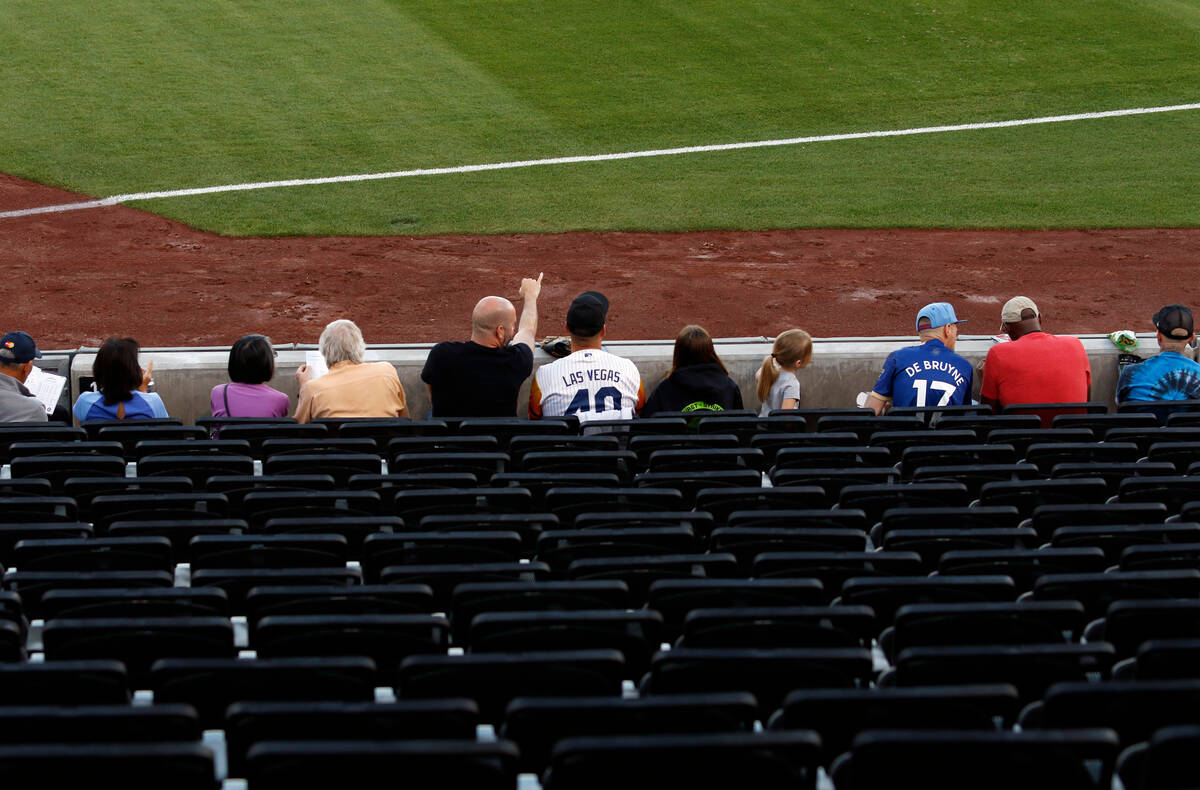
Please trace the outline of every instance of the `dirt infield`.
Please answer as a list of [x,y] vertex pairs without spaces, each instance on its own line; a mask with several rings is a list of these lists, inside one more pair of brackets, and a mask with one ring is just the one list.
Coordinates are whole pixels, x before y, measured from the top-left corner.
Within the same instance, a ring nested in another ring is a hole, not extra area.
[[[610,296],[609,336],[615,339],[670,338],[687,322],[701,323],[715,336],[771,335],[796,325],[822,337],[910,334],[915,310],[928,301],[952,301],[972,334],[994,333],[1002,300],[1021,292],[1039,303],[1047,329],[1058,332],[1148,331],[1152,312],[1170,301],[1200,306],[1200,229],[1029,231],[823,230],[749,232],[623,233],[417,237],[228,238],[204,233],[131,207],[114,207],[0,220],[0,267],[7,299],[1,328],[30,330],[44,349],[94,345],[110,334],[130,334],[146,345],[225,345],[246,332],[263,332],[278,342],[315,342],[324,323],[339,317],[354,318],[372,343],[433,341],[466,337],[470,308],[483,294],[515,295],[519,277],[545,271],[539,335],[560,333],[567,304],[578,291],[596,289]],[[0,211],[86,199],[84,197],[0,174]]]

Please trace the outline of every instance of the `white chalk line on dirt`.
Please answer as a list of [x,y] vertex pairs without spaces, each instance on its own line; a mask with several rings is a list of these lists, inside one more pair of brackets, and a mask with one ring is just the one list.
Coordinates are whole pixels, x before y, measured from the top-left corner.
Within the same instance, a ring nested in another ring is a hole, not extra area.
[[630,159],[796,145],[800,144],[1004,128],[1200,109],[1200,102],[1166,106],[1134,108],[1000,121],[811,136],[790,138],[589,155],[566,156],[540,159],[313,178],[294,179],[122,194],[95,200],[44,206],[0,212],[0,219],[105,207],[126,202],[289,187],[369,181],[523,168],[539,166],[612,161]]

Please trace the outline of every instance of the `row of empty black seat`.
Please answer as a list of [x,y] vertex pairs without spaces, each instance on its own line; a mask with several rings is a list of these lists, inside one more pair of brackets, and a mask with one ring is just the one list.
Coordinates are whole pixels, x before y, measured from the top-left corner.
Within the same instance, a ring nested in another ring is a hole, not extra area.
[[[103,450],[133,474],[0,480],[8,517],[0,516],[0,561],[9,566],[0,611],[0,731],[15,735],[0,756],[4,776],[79,779],[106,765],[131,785],[213,786],[213,762],[197,736],[205,728],[224,730],[229,772],[256,787],[344,786],[349,776],[430,787],[454,783],[513,788],[517,771],[537,772],[548,789],[667,783],[814,787],[821,766],[840,789],[898,784],[1107,788],[1114,770],[1129,787],[1158,787],[1191,775],[1179,755],[1196,742],[1200,620],[1200,510],[1188,481],[1190,427],[1127,420],[1050,429],[1077,432],[1068,438],[1007,416],[947,415],[930,430],[927,415],[806,414],[782,431],[748,415],[727,416],[720,429],[674,416],[630,427],[628,436],[582,437],[568,424],[549,450],[506,428],[473,443],[468,422],[414,428],[395,421],[381,437],[345,436],[345,425],[324,426],[326,447],[298,435],[236,439],[239,474],[209,475],[213,440],[192,434],[202,464],[187,472],[187,452],[144,452],[147,441],[179,444],[180,437],[142,438]],[[491,456],[483,470],[392,471],[404,432],[468,442],[421,446],[418,456]],[[275,459],[339,457],[387,463],[389,472],[276,474]],[[509,470],[541,452],[581,470]],[[135,688],[153,691],[153,705],[130,705]],[[20,447],[11,471],[39,458]],[[80,714],[55,734],[65,705]],[[476,735],[484,723],[493,725],[498,741]],[[335,445],[367,437],[376,447]],[[688,469],[652,467],[657,457]]]

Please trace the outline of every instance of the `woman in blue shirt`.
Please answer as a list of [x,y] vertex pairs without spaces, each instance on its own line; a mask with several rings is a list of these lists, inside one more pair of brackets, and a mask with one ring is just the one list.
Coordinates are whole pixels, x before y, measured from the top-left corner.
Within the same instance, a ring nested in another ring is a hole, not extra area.
[[159,394],[149,392],[153,362],[144,371],[138,363],[139,343],[131,338],[108,338],[100,348],[93,364],[94,385],[101,391],[81,393],[72,411],[79,421],[94,420],[163,418],[169,416]]

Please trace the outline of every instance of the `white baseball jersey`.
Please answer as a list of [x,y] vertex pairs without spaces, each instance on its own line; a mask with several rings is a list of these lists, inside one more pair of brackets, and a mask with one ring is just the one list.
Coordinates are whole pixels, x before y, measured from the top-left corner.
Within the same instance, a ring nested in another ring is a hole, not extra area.
[[575,415],[580,421],[631,419],[644,403],[645,399],[639,371],[631,361],[599,349],[583,349],[538,369],[531,385],[529,411],[531,417]]

